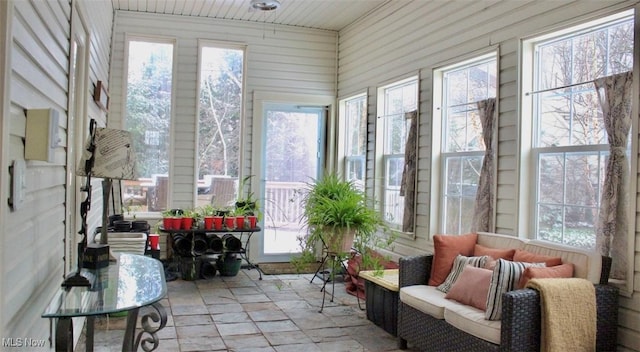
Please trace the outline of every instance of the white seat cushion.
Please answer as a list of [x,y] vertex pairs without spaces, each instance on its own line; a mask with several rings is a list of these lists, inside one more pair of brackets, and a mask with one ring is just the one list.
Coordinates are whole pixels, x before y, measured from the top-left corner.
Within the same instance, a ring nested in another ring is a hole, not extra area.
[[460,330],[474,336],[495,344],[500,344],[501,330],[501,321],[490,321],[485,319],[485,312],[470,306],[459,304],[454,305],[448,305],[444,311],[444,318],[446,322]]
[[437,290],[435,286],[419,285],[412,286],[407,286],[400,289],[399,297],[402,302],[422,312],[430,315],[437,319],[444,319],[444,312],[446,307],[459,304],[456,302],[445,298],[446,293]]

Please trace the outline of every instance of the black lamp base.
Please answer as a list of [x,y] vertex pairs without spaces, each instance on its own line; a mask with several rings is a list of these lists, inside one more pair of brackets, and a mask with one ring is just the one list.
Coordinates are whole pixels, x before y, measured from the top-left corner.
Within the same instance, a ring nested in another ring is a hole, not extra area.
[[81,275],[81,274],[77,272],[71,274],[67,276],[61,286],[64,287],[91,287],[91,283],[90,283],[89,279]]
[[90,243],[86,248],[84,254],[84,260],[83,267],[90,269],[98,269],[106,267],[109,265],[110,257],[109,245],[102,244],[96,243]]

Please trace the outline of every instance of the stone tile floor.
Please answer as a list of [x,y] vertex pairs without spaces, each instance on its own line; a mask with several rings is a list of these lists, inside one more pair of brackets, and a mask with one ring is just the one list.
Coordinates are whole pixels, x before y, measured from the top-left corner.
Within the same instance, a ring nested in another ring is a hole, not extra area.
[[[158,332],[160,343],[157,351],[183,352],[190,351],[273,351],[283,352],[294,351],[312,352],[317,351],[397,351],[396,338],[366,319],[363,300],[359,309],[356,297],[347,294],[339,276],[335,281],[335,299],[330,303],[331,282],[326,286],[329,288],[323,311],[319,312],[323,296],[321,291],[322,279],[316,278],[310,283],[313,274],[263,275],[263,280],[258,280],[258,271],[242,269],[237,276],[229,277],[216,276],[208,280],[186,281],[179,279],[167,282],[168,294],[161,302],[167,311],[168,319],[166,327]],[[120,351],[125,322],[125,317],[101,317],[96,319],[94,352]],[[77,345],[77,351],[84,351],[84,336]]]

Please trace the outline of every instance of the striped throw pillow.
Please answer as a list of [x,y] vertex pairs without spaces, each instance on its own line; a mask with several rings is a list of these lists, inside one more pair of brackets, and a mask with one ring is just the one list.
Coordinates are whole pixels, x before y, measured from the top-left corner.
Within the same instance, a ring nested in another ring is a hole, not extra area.
[[538,263],[516,262],[510,261],[503,259],[498,259],[492,275],[491,281],[488,294],[485,315],[485,319],[490,320],[501,320],[502,298],[503,293],[510,291],[515,289],[526,267],[545,267],[545,263]]
[[461,255],[457,255],[454,261],[452,268],[444,282],[437,287],[437,289],[447,294],[455,282],[459,277],[463,270],[466,265],[470,265],[474,267],[484,267],[484,266],[489,258],[489,256],[468,257]]

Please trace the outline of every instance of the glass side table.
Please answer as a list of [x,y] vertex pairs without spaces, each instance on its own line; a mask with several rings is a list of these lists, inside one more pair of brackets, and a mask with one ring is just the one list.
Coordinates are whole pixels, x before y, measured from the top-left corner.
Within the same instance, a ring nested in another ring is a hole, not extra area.
[[[153,351],[159,346],[159,340],[156,333],[166,325],[167,319],[166,311],[159,301],[166,296],[167,290],[162,263],[156,259],[134,254],[121,253],[116,255],[117,261],[104,268],[94,270],[82,269],[82,275],[89,278],[92,283],[92,287],[80,287],[62,288],[54,297],[42,315],[43,318],[56,319],[55,347],[57,351],[73,351],[73,328],[72,317],[87,316],[86,335],[86,352],[93,352],[93,345],[95,316],[120,312],[127,312],[126,328],[122,345],[122,351],[136,351],[140,345],[144,351]],[[141,321],[142,330],[135,336],[137,319],[140,308],[148,306],[153,309],[145,309]]]

